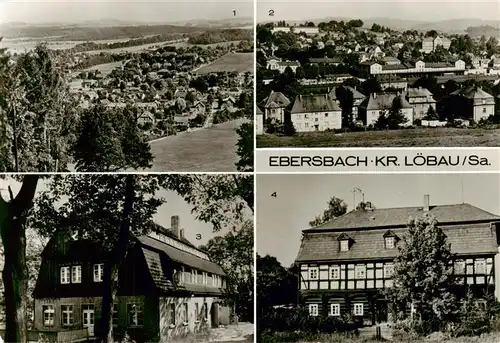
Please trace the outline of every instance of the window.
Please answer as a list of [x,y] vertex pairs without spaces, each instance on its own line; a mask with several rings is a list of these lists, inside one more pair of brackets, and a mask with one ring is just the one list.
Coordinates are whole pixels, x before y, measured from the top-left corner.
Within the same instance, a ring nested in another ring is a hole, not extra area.
[[354,315],[357,316],[363,316],[364,312],[364,307],[362,303],[355,303],[354,306]]
[[199,304],[197,303],[195,303],[195,317],[196,321],[198,321],[199,315]]
[[168,311],[169,315],[169,325],[171,326],[175,326],[176,324],[176,319],[175,304],[170,304],[169,307]]
[[456,261],[454,264],[454,273],[460,275],[466,274],[465,273],[465,261],[459,260],[461,261]]
[[112,313],[112,323],[114,327],[117,327],[118,325],[118,306],[117,304],[113,304]]
[[387,263],[389,264],[384,264],[384,277],[387,278],[391,278],[394,273],[394,265],[391,263]]
[[81,266],[72,266],[71,271],[72,269],[71,279],[72,277],[71,282],[74,283],[81,283],[81,279],[82,273]]
[[53,306],[51,305],[44,305],[42,306],[43,314],[43,320],[44,326],[52,326],[54,325],[54,321],[55,311]]
[[62,318],[61,316],[63,326],[69,326],[73,325],[73,305],[62,305],[61,308]]
[[315,122],[318,122],[319,120],[319,118],[315,118]]
[[328,113],[325,113],[325,118],[328,117]]
[[95,264],[93,267],[93,278],[94,282],[101,282],[103,281],[104,265],[105,264]]
[[312,268],[309,268],[309,279],[312,280],[317,280],[318,278],[318,268],[316,267]]
[[183,303],[182,308],[182,319],[183,323],[188,323],[189,319],[188,318],[189,311],[188,313],[188,305],[187,303]]
[[483,113],[486,113],[487,109],[485,108],[483,108]]
[[319,314],[319,308],[318,304],[309,304],[309,315],[312,316],[318,316]]
[[338,266],[332,266],[330,270],[330,273],[331,279],[337,280],[340,279],[340,267]]
[[366,266],[364,265],[359,265],[355,266],[355,278],[358,279],[365,279],[366,277]]
[[395,238],[393,237],[386,237],[385,240],[385,245],[387,249],[391,249],[395,247]]
[[70,282],[70,267],[66,267],[68,266],[64,267],[61,267],[60,272],[60,280],[61,284],[69,284]]
[[143,314],[143,310],[142,305],[138,304],[127,304],[128,324],[130,326],[143,326],[143,320],[144,322]]
[[346,240],[341,240],[340,243],[340,251],[348,251],[349,249],[349,242],[346,238]]
[[483,260],[477,260],[476,259],[474,268],[475,270],[475,274],[485,274],[486,270],[486,265],[485,260],[481,259]]
[[329,315],[332,316],[340,316],[340,304],[330,304],[330,310]]

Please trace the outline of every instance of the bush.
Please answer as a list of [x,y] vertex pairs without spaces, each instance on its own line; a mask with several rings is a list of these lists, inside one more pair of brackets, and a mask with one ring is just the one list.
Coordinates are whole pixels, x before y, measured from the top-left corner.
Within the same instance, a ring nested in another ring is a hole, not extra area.
[[283,132],[285,136],[293,136],[296,134],[296,130],[292,121],[290,120],[284,122]]

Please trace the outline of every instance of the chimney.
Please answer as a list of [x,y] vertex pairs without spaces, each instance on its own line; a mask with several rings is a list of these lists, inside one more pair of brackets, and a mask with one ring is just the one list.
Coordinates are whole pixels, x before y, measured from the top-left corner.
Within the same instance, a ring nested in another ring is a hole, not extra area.
[[430,210],[430,198],[428,194],[427,194],[425,195],[424,196],[424,205],[423,209],[426,213],[427,212]]
[[184,236],[185,229],[180,229],[179,234],[180,234],[179,237],[180,239],[184,239],[185,235]]
[[365,210],[368,211],[373,211],[372,203],[368,201],[368,202],[365,203]]
[[179,238],[179,216],[175,215],[171,217],[171,229],[174,235],[178,238]]

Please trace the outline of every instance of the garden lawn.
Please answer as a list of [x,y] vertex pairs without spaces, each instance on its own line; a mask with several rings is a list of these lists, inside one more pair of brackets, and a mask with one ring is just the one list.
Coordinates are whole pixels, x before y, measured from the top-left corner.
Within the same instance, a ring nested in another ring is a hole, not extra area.
[[297,133],[294,137],[289,137],[267,134],[257,136],[257,148],[276,147],[496,147],[500,146],[500,129],[468,128],[416,128],[414,129],[408,129],[381,131],[369,131],[340,133],[326,132]]

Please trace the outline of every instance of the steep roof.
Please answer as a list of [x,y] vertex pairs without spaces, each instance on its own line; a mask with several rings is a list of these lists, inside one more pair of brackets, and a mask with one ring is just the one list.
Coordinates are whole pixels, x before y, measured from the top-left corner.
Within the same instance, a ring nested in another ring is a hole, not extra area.
[[450,94],[454,95],[458,95],[469,99],[475,100],[476,99],[493,99],[493,96],[486,92],[480,87],[474,86],[469,86],[471,87],[462,88]]
[[[304,236],[296,260],[298,262],[317,261],[340,260],[356,260],[391,259],[397,256],[399,249],[385,249],[384,233],[388,230],[376,230],[364,231],[358,230],[347,233],[353,242],[348,251],[339,251],[339,245],[338,238],[343,233],[322,233],[308,234]],[[475,224],[477,225],[445,227],[442,229],[451,245],[452,253],[461,255],[476,254],[495,254],[498,250],[496,242],[496,235],[495,230],[484,224]],[[391,229],[391,233],[395,235],[399,238],[403,238],[407,233],[407,229],[402,228],[398,229]]]
[[282,107],[286,107],[291,104],[290,100],[283,94],[284,93],[271,91],[270,95],[264,100],[264,108],[269,108],[269,106],[273,103],[280,105]]
[[[406,225],[408,218],[418,216],[424,213],[423,207],[410,207],[392,208],[374,209],[369,211],[363,210],[355,210],[347,213],[327,223],[315,228],[304,230],[304,232],[322,230],[338,230],[368,228],[387,227],[402,227]],[[454,205],[446,205],[430,206],[428,213],[436,217],[439,223],[455,223],[481,221],[486,222],[491,221],[500,220],[500,216],[495,215],[483,210],[469,204],[456,204]]]
[[[365,99],[360,105],[359,107],[364,108],[367,110],[387,110],[391,108],[394,100],[398,95],[393,93],[383,93],[379,94],[372,94]],[[403,96],[398,96],[401,98],[402,108],[414,108]]]
[[[356,100],[363,99],[367,97],[359,91],[353,87],[349,86],[343,86],[348,90],[350,90],[353,95],[353,98]],[[333,100],[337,100],[336,95],[336,91],[337,87],[334,87],[330,92],[329,94],[330,96]]]
[[313,112],[336,111],[341,111],[341,109],[329,95],[325,94],[323,95],[298,95],[295,99],[291,112],[292,113],[309,113]]

